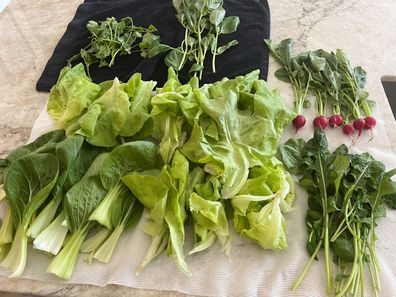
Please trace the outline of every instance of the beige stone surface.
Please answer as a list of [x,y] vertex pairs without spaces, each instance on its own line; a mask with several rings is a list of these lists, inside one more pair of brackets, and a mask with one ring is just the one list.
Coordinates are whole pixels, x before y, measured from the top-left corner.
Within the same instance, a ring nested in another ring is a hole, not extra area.
[[[396,126],[380,82],[381,77],[385,75],[396,76],[396,1],[392,0],[373,1],[369,0],[298,0],[294,1],[284,0],[270,0],[271,14],[271,37],[275,40],[293,36],[297,41],[296,50],[321,48],[332,50],[343,47],[354,64],[362,64],[369,74],[367,88],[371,95],[377,102],[376,116],[379,121],[379,135],[373,140],[373,144],[385,150],[396,152],[396,136],[394,132]],[[28,139],[30,131],[36,118],[45,104],[48,94],[35,92],[35,84],[43,69],[57,42],[64,32],[77,7],[81,0],[42,0],[38,1],[12,0],[10,4],[0,15],[0,155],[4,155],[13,148],[24,143]],[[81,297],[108,296],[187,296],[176,292],[161,292],[135,289],[112,285],[103,288],[85,285],[65,285],[18,279],[9,279],[0,277],[0,296],[14,296],[18,293],[45,296],[77,296]],[[269,80],[270,86],[279,87],[286,98],[290,93],[288,86],[276,80],[272,74],[277,65],[271,58]],[[1,292],[10,292],[9,295]]]
[[26,142],[29,137],[30,131],[35,120],[44,106],[48,96],[48,93],[40,93],[35,91],[35,85],[47,61],[58,41],[63,34],[78,5],[82,1],[71,0],[65,1],[59,0],[35,1],[13,0],[0,15],[0,156],[4,155],[13,148]]

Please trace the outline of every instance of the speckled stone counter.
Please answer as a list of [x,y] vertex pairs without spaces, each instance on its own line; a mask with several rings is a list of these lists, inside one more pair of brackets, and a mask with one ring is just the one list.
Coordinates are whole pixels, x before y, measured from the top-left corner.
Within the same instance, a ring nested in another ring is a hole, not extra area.
[[[298,0],[294,1],[282,0],[270,0],[271,16],[271,38],[278,41],[289,36],[296,39],[296,50],[323,48],[327,50],[344,49],[354,64],[363,65],[368,73],[367,89],[377,102],[376,117],[394,129],[395,123],[380,80],[383,75],[396,76],[396,1],[392,0],[373,1],[367,0]],[[55,46],[75,12],[80,0],[46,0],[34,1],[12,0],[10,4],[0,15],[0,157],[4,155],[13,148],[26,142],[33,124],[46,102],[48,94],[35,92],[35,84]],[[187,296],[181,293],[143,290],[112,285],[104,287],[97,287],[86,285],[76,285],[56,284],[20,279],[8,279],[0,276],[0,297],[7,292],[45,296],[91,297],[98,296]],[[396,152],[396,135],[392,129],[383,129],[383,133],[374,138],[373,143],[387,152]],[[273,78],[273,73],[276,68],[275,62],[271,59],[268,81],[271,87],[279,87],[285,98],[291,95],[289,87]]]

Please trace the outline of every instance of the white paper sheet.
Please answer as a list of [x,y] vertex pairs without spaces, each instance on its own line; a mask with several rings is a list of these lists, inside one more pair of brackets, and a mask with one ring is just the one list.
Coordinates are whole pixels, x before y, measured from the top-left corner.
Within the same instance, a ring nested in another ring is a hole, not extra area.
[[[291,291],[290,288],[305,266],[309,258],[305,248],[307,236],[304,221],[306,209],[306,194],[298,187],[297,196],[295,204],[296,210],[286,214],[288,249],[278,252],[263,250],[251,240],[241,238],[235,233],[232,240],[231,262],[221,251],[217,243],[207,251],[186,257],[193,276],[189,277],[180,272],[173,260],[163,254],[149,264],[140,276],[135,276],[135,270],[143,258],[150,244],[150,238],[141,230],[142,220],[138,227],[124,234],[119,243],[109,264],[94,263],[90,265],[84,261],[84,255],[80,253],[72,278],[68,282],[103,286],[107,284],[117,284],[136,288],[181,291],[190,294],[208,296],[325,296],[325,265],[320,253],[320,261],[314,262],[304,281],[296,291]],[[393,296],[396,291],[396,250],[394,230],[396,230],[396,211],[388,211],[386,219],[380,220],[377,230],[377,253],[381,271],[381,296]],[[54,282],[66,282],[45,272],[50,260],[49,257],[29,247],[27,266],[22,278]],[[387,170],[396,167],[396,158],[393,153],[375,149],[375,141],[369,142],[369,132],[352,148],[353,152],[367,151],[386,164]],[[53,128],[51,119],[44,109],[32,129],[31,140]],[[332,149],[344,142],[349,145],[350,141],[341,131],[328,129],[327,135]],[[298,135],[308,139],[313,135],[311,125],[309,121],[306,127]],[[186,253],[191,249],[191,228],[188,229],[185,249]],[[372,296],[369,275],[366,270],[366,296]],[[376,131],[376,138],[382,138],[383,123],[379,122]],[[295,135],[292,127],[287,127],[283,140]],[[0,275],[8,275],[7,271],[0,269]],[[388,139],[382,139],[385,143]]]

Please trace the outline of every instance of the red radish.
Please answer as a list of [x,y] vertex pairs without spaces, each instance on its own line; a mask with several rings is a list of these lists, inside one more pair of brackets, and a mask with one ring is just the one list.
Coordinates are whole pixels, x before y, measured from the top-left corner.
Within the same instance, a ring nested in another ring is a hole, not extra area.
[[326,117],[322,115],[317,117],[313,120],[313,125],[315,128],[319,127],[324,130],[328,125],[328,121]]
[[343,128],[343,133],[351,137],[353,134],[355,130],[356,129],[352,126],[354,125],[348,124],[346,124]]
[[371,116],[367,116],[364,120],[365,123],[364,128],[365,129],[373,129],[376,125],[376,120],[375,118]]
[[329,119],[329,125],[332,127],[340,127],[342,125],[343,121],[343,119],[341,115],[332,115]]
[[362,132],[362,131],[364,128],[365,124],[365,120],[358,118],[359,119],[355,119],[353,123],[353,127],[357,130],[358,130],[358,139],[361,136]]
[[297,131],[305,125],[306,121],[305,117],[302,115],[298,115],[298,117],[297,115],[293,121],[292,120],[293,126],[294,126],[296,130],[295,129],[295,133],[297,133]]

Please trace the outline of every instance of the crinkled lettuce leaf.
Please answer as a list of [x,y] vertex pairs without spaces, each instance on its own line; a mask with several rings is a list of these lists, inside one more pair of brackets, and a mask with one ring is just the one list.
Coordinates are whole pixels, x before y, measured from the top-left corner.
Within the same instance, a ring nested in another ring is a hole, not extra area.
[[96,98],[101,88],[96,84],[92,82],[85,72],[83,64],[79,64],[73,67],[64,67],[61,71],[57,83],[51,89],[47,106],[47,110],[60,128],[63,128],[82,115],[89,106]]

